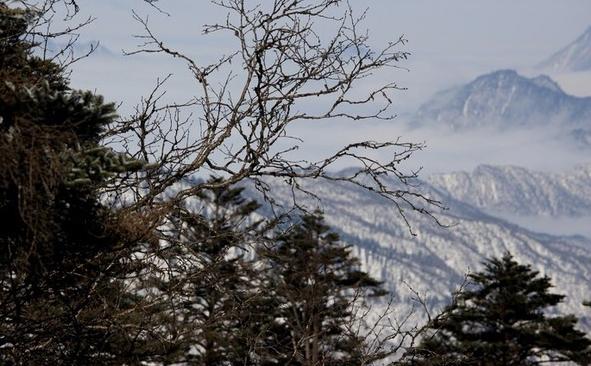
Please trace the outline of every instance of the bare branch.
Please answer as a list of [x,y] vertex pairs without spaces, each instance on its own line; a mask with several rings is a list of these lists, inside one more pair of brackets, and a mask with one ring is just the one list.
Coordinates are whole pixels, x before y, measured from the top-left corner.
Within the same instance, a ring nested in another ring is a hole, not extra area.
[[[186,65],[196,83],[195,95],[178,104],[163,104],[161,100],[165,79],[158,82],[153,91],[138,105],[135,115],[123,120],[112,130],[124,140],[129,155],[154,163],[153,172],[137,176],[135,181],[127,179],[128,188],[135,191],[134,202],[130,209],[165,204],[171,200],[179,202],[198,193],[204,187],[198,184],[190,186],[183,183],[200,174],[209,173],[222,176],[224,180],[218,184],[226,186],[247,179],[253,179],[257,187],[265,190],[264,177],[280,177],[296,191],[302,191],[299,182],[307,178],[349,182],[374,192],[390,200],[406,220],[404,210],[415,210],[436,219],[430,209],[442,207],[441,203],[420,193],[411,183],[419,171],[403,172],[399,166],[424,145],[399,141],[364,141],[352,143],[317,161],[305,161],[292,158],[302,142],[287,133],[288,126],[304,121],[335,120],[335,124],[343,120],[390,120],[396,116],[390,112],[395,93],[403,89],[390,80],[364,92],[360,83],[391,68],[400,68],[399,62],[408,57],[408,52],[401,50],[407,40],[400,37],[377,51],[371,50],[367,33],[360,29],[366,13],[355,16],[350,5],[342,0],[276,0],[255,5],[243,0],[214,0],[213,4],[228,11],[224,22],[205,25],[203,34],[222,33],[234,40],[237,51],[219,57],[217,61],[207,64],[167,45],[150,27],[149,19],[134,13],[134,19],[144,28],[144,34],[136,36],[140,43],[138,49],[126,53],[131,55],[142,53],[167,55]],[[346,161],[358,166],[360,172],[347,176],[338,176],[332,173],[336,165]],[[375,152],[389,152],[389,158],[382,160],[374,158]],[[397,180],[400,188],[392,189],[385,181],[390,178]]]

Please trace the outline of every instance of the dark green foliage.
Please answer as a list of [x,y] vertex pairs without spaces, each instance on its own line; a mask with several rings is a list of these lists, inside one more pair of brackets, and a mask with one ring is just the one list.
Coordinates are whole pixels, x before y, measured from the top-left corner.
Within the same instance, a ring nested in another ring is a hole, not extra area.
[[[241,198],[241,190],[220,188],[222,180],[212,179],[198,199],[204,206],[197,212],[175,202],[152,214],[148,208],[141,215],[106,207],[99,199],[102,189],[115,177],[144,168],[144,163],[100,145],[101,136],[116,117],[114,105],[89,92],[71,90],[60,66],[32,55],[34,45],[26,41],[26,33],[34,14],[0,5],[0,228],[0,364],[108,365],[185,362],[198,365],[329,364],[355,364],[362,351],[362,340],[344,330],[351,318],[350,306],[356,290],[370,290],[376,296],[383,294],[379,283],[357,269],[359,263],[316,216],[307,216],[293,232],[280,238],[277,246],[255,261],[252,238],[260,238],[262,226],[250,218],[259,205]],[[157,236],[164,227],[172,228],[166,237]],[[301,347],[314,349],[304,355]]]
[[273,324],[269,325],[265,345],[259,348],[267,350],[266,364],[289,365],[358,365],[363,355],[364,344],[362,339],[348,330],[347,326],[352,325],[354,320],[351,313],[353,302],[356,295],[362,297],[366,295],[377,297],[384,295],[381,284],[359,269],[359,262],[351,253],[350,247],[340,244],[338,234],[329,231],[320,214],[302,216],[302,222],[285,234],[280,235],[270,249],[262,251],[262,255],[268,262],[268,291],[274,295],[269,300],[268,311],[273,312],[275,320]]
[[[252,220],[251,216],[259,206],[256,202],[241,197],[242,188],[223,188],[205,189],[192,203],[192,207],[179,209],[171,220],[172,230],[167,242],[172,243],[168,256],[176,275],[166,281],[156,281],[165,293],[169,294],[178,307],[175,329],[182,334],[183,346],[180,352],[169,358],[167,362],[188,362],[192,365],[251,365],[250,331],[259,331],[253,329],[258,294],[256,272],[247,254],[252,238],[259,235],[260,222]],[[216,187],[222,180],[213,178],[206,185]]]
[[34,45],[24,39],[30,24],[34,20],[35,14],[21,9],[9,8],[3,0],[0,4],[0,81],[0,94],[6,96],[7,81],[11,84],[30,88],[43,82],[47,82],[52,90],[64,91],[67,87],[67,82],[60,71],[59,66],[49,61],[35,57],[31,57],[31,51]]
[[89,92],[71,91],[58,65],[31,55],[32,45],[25,40],[28,22],[34,19],[34,14],[0,4],[0,168],[0,364],[51,364],[78,365],[135,363],[145,354],[162,351],[163,347],[153,343],[146,347],[151,328],[144,326],[144,299],[130,292],[125,279],[138,270],[132,254],[143,238],[133,234],[133,226],[137,224],[130,216],[120,217],[103,206],[98,199],[99,189],[109,176],[105,171],[115,173],[131,169],[106,164],[109,152],[98,145],[101,131],[114,119],[114,105]]
[[577,320],[573,315],[549,317],[545,311],[561,302],[565,296],[549,292],[551,285],[549,277],[542,277],[528,265],[518,264],[508,252],[504,257],[491,259],[485,263],[485,271],[470,275],[473,285],[459,293],[454,303],[445,309],[440,317],[430,324],[431,333],[425,336],[421,344],[406,355],[403,364],[412,365],[536,365],[549,360],[557,362],[572,361],[584,364],[589,361],[589,354],[584,351],[591,343],[582,332],[575,329]]

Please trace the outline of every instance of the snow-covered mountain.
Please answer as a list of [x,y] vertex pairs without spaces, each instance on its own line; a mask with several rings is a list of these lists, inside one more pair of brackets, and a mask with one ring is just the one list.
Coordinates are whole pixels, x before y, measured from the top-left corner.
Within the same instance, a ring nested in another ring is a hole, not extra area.
[[544,75],[532,78],[525,77],[512,70],[500,70],[478,77],[470,83],[437,93],[433,98],[421,106],[416,115],[417,124],[434,124],[458,130],[480,127],[490,127],[502,130],[507,130],[517,127],[538,127],[548,125],[554,125],[568,134],[584,135],[591,131],[591,97],[582,98],[566,94],[555,81]]
[[[86,55],[90,53],[94,57],[113,57],[116,53],[104,46],[98,41],[89,41],[85,42],[81,41],[75,41],[66,52],[66,55],[69,55],[69,52],[73,52],[75,57],[80,57]],[[46,46],[46,50],[49,56],[53,56],[62,51],[68,46],[68,42],[57,42],[49,39]]]
[[555,53],[538,65],[538,68],[556,72],[571,72],[591,70],[591,25],[578,38],[565,47]]
[[[411,236],[399,213],[392,203],[376,194],[342,182],[310,181],[303,184],[304,189],[312,191],[322,198],[322,202],[300,197],[300,201],[312,205],[319,204],[325,212],[327,223],[339,233],[344,241],[354,246],[356,255],[361,259],[365,269],[375,276],[385,281],[395,300],[396,316],[404,316],[414,305],[408,285],[423,295],[431,307],[439,308],[449,300],[452,291],[463,283],[466,272],[481,270],[481,260],[491,256],[499,256],[509,249],[520,262],[530,264],[542,273],[550,276],[558,292],[569,295],[562,310],[586,317],[583,321],[585,327],[591,329],[591,319],[580,303],[591,295],[591,241],[583,237],[554,236],[535,233],[488,215],[468,204],[458,201],[426,183],[422,183],[421,191],[445,202],[449,209],[438,214],[439,218],[450,227],[442,227],[426,216],[407,210],[406,214],[417,236]],[[282,184],[271,182],[271,191],[281,201],[290,204],[291,191]]]
[[456,199],[487,210],[506,212],[521,215],[568,216],[591,216],[591,163],[577,167],[570,171],[559,173],[538,172],[515,166],[501,166],[481,165],[471,172],[457,172],[433,175],[428,178],[429,183]]

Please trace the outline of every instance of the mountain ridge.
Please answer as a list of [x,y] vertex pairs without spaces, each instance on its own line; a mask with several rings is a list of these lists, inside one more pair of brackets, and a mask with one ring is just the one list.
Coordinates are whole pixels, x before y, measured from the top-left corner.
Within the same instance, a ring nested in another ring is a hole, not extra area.
[[437,128],[457,132],[484,130],[488,133],[493,132],[529,132],[535,129],[536,137],[545,141],[551,140],[563,146],[572,146],[578,149],[591,149],[591,97],[581,97],[570,95],[564,92],[559,84],[545,74],[530,78],[518,74],[515,70],[505,69],[478,76],[468,83],[438,92],[430,99],[421,105],[410,122],[412,128]]
[[578,166],[568,171],[560,173],[548,173],[530,170],[522,167],[508,166],[479,165],[471,173],[463,171],[432,175],[427,178],[428,182],[455,199],[468,203],[478,208],[524,215],[561,216],[577,217],[584,216],[591,216],[591,163]]
[[[550,276],[554,285],[568,296],[567,303],[561,306],[562,311],[585,316],[581,302],[591,294],[591,285],[587,279],[591,277],[591,240],[584,237],[570,236],[560,236],[536,233],[487,214],[468,204],[457,200],[426,182],[421,183],[420,190],[432,197],[443,201],[450,209],[436,214],[450,227],[442,227],[426,216],[409,210],[405,211],[416,237],[410,234],[396,207],[390,202],[371,192],[343,182],[327,181],[303,181],[301,186],[323,198],[320,202],[302,194],[297,196],[298,202],[312,208],[320,205],[325,214],[326,221],[354,251],[360,259],[365,270],[384,281],[395,300],[395,307],[401,315],[412,310],[412,294],[407,285],[426,296],[431,309],[440,308],[448,302],[452,292],[465,278],[466,272],[479,270],[484,259],[491,256],[499,256],[510,250],[520,262],[530,264],[542,273]],[[290,188],[275,180],[269,180],[271,191],[279,201],[289,207],[291,194]],[[591,327],[591,319],[585,318],[584,325]],[[388,181],[394,188],[397,181]],[[251,186],[248,190],[256,197]]]
[[545,75],[529,78],[519,75],[515,70],[505,69],[478,76],[469,83],[439,92],[420,107],[416,114],[415,120],[420,124],[433,124],[444,125],[456,130],[461,130],[480,127],[495,127],[501,129],[508,129],[518,127],[548,125],[554,123],[567,126],[571,129],[578,128],[591,131],[591,97],[578,97],[566,94],[555,81]]
[[591,25],[586,30],[573,41],[550,56],[548,58],[537,65],[538,69],[550,70],[556,72],[574,72],[587,71],[591,70]]

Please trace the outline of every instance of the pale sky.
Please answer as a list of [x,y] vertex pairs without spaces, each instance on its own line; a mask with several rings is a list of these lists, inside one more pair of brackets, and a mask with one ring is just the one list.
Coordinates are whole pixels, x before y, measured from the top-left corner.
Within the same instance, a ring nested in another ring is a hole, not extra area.
[[[411,70],[407,75],[398,74],[392,77],[408,88],[408,102],[402,106],[403,112],[410,111],[440,88],[467,81],[480,74],[502,68],[527,69],[576,38],[591,24],[591,1],[587,0],[382,0],[363,1],[354,0],[352,5],[359,10],[369,7],[366,25],[375,44],[380,45],[403,34],[409,41],[406,49],[413,55],[405,65]],[[90,40],[99,40],[106,47],[118,53],[123,49],[132,50],[138,42],[130,35],[141,33],[141,28],[132,20],[131,10],[135,9],[141,15],[150,17],[150,22],[161,36],[171,44],[198,57],[214,57],[232,48],[218,39],[201,35],[202,24],[223,20],[225,12],[205,0],[160,0],[158,4],[171,15],[159,14],[139,0],[80,0],[80,4],[84,12],[97,17],[97,21],[84,31],[83,38]],[[120,63],[138,63],[129,57]]]
[[[376,0],[368,1],[352,0],[353,7],[360,11],[369,6],[366,24],[373,45],[379,46],[404,34],[409,41],[405,49],[411,53],[410,59],[403,64],[411,71],[393,70],[383,76],[396,81],[409,90],[399,93],[394,110],[403,117],[411,114],[436,91],[468,82],[479,75],[503,68],[513,68],[530,75],[533,66],[572,41],[591,25],[591,0]],[[407,131],[394,121],[388,124],[378,123],[361,126],[346,124],[328,139],[318,131],[333,131],[332,125],[299,125],[293,130],[306,138],[307,150],[312,156],[333,150],[346,143],[359,138],[395,138],[399,136],[425,141],[432,148],[414,160],[428,172],[472,168],[479,163],[516,164],[541,169],[559,169],[567,161],[575,163],[588,159],[578,151],[564,150],[548,152],[546,141],[530,147],[531,136],[511,136],[495,145],[488,136],[443,136],[439,133]],[[155,31],[170,45],[184,51],[199,60],[212,60],[234,48],[227,38],[201,35],[202,24],[224,20],[224,12],[204,0],[161,0],[157,3],[171,16],[156,12],[140,0],[78,0],[83,12],[94,16],[98,19],[82,33],[82,40],[96,40],[117,55],[124,49],[132,51],[138,42],[132,35],[141,33],[141,28],[132,18],[132,9],[142,16],[148,16]],[[96,90],[111,100],[123,102],[122,111],[126,111],[153,85],[155,78],[174,73],[169,89],[169,98],[187,99],[193,95],[194,82],[188,78],[184,66],[174,60],[149,56],[97,56],[81,62],[75,67],[72,79],[75,87]],[[591,95],[591,74],[579,75],[553,75],[566,91],[581,95]]]

